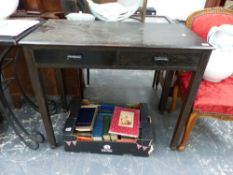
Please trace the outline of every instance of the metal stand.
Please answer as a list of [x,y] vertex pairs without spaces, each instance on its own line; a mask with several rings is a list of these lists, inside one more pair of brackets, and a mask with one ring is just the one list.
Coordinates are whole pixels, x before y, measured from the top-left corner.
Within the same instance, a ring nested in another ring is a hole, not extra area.
[[[2,79],[4,63],[4,60],[6,56],[9,52],[11,50],[12,46],[7,46],[0,55],[0,110],[2,113],[2,115],[6,118],[10,125],[13,129],[16,134],[21,140],[24,144],[30,148],[35,150],[39,148],[39,143],[41,143],[44,141],[44,137],[40,132],[36,131],[32,133],[29,133],[23,126],[19,120],[18,120],[10,106],[5,96],[4,91],[2,84],[3,80]],[[19,54],[19,50],[17,50],[14,60],[17,60],[18,54]]]

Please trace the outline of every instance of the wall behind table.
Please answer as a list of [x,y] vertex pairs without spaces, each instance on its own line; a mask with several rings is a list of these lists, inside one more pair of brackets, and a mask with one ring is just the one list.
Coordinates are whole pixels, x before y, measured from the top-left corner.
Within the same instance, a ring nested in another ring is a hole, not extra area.
[[158,15],[171,17],[169,18],[174,19],[186,20],[186,19],[189,15],[195,11],[203,9],[205,7],[211,7],[220,6],[224,5],[224,4],[226,0],[148,0],[148,6],[154,7],[156,10]]

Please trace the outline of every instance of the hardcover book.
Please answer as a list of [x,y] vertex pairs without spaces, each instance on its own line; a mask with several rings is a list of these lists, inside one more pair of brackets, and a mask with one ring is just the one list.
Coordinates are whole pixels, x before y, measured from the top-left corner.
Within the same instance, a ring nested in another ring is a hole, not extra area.
[[136,143],[137,142],[137,138],[128,137],[124,136],[121,137],[115,141],[119,142],[130,143]]
[[90,131],[78,131],[76,130],[72,133],[76,136],[84,136],[91,137],[92,136],[92,132]]
[[100,141],[102,140],[103,130],[103,118],[102,116],[98,114],[96,118],[93,130],[92,137],[94,141]]
[[112,114],[114,109],[115,105],[107,104],[101,104],[99,108],[99,112],[102,114]]
[[80,141],[87,141],[85,142],[89,141],[93,141],[94,140],[90,137],[84,136],[77,136],[77,140]]
[[123,136],[133,137],[134,138],[138,138],[139,134],[140,116],[140,112],[138,109],[134,109],[119,107],[115,107],[114,110],[110,126],[109,133],[111,134],[115,134]]
[[77,117],[75,130],[80,131],[92,131],[93,129],[93,127],[95,120],[97,112],[97,106],[92,105],[90,106],[83,106],[81,107]]
[[110,134],[111,141],[115,142],[116,141],[118,140],[118,135],[114,134]]
[[103,116],[103,139],[106,141],[110,141],[111,139],[110,140],[110,135],[108,131],[109,131],[109,129],[111,118],[108,116]]

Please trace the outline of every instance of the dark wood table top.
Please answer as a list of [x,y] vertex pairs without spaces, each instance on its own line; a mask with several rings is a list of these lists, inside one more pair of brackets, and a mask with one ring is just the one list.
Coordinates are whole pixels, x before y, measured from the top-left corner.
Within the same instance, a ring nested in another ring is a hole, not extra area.
[[123,47],[146,48],[154,48],[195,49],[208,50],[213,48],[193,33],[182,24],[167,24],[145,23],[137,23],[115,22],[104,22],[100,21],[90,22],[84,22],[61,20],[49,20],[38,28],[20,41],[19,42],[20,45],[45,45],[68,46],[89,46],[112,47]]

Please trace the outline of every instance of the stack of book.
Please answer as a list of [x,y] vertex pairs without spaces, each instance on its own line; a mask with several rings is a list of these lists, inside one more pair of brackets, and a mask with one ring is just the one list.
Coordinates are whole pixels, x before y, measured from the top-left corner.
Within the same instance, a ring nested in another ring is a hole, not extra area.
[[85,106],[81,106],[80,110],[77,116],[75,131],[74,133],[78,141],[105,141],[126,142],[136,142],[139,136],[140,116],[140,111],[137,109],[125,108],[112,105],[89,105]]

